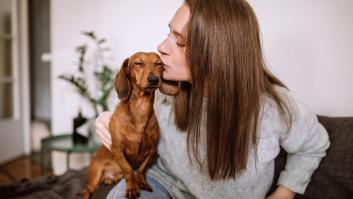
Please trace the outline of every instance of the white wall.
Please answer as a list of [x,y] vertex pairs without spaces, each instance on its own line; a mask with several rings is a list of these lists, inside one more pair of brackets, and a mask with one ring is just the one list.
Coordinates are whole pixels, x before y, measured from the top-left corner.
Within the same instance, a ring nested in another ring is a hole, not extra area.
[[349,0],[297,0],[293,1],[285,0],[249,0],[257,15],[261,27],[263,39],[265,56],[269,66],[276,75],[287,84],[288,87],[304,99],[310,106],[315,111],[320,114],[335,116],[353,116],[353,47],[353,1]]
[[[316,113],[334,116],[353,116],[353,93],[350,88],[353,83],[353,34],[353,12],[353,1],[349,0],[265,0],[249,0],[258,17],[262,31],[265,56],[271,70],[310,105]],[[111,61],[117,69],[123,59],[137,51],[155,51],[157,46],[165,37],[168,32],[167,24],[183,0],[152,0],[148,1],[138,0],[51,0],[51,50],[53,54],[52,67],[52,129],[54,133],[70,132],[72,128],[72,119],[76,113],[81,102],[69,84],[57,79],[58,74],[73,71],[76,58],[74,51],[75,47],[85,41],[79,33],[84,30],[94,30],[99,36],[107,37],[112,50]],[[86,107],[84,111],[88,115],[93,114]]]

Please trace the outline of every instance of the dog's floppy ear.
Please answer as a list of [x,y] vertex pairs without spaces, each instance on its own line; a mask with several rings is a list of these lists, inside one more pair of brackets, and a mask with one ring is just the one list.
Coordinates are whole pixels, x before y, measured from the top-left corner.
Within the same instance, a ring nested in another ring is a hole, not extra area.
[[131,91],[131,86],[128,78],[126,74],[127,69],[129,60],[128,58],[126,59],[125,59],[121,67],[120,66],[120,70],[116,76],[115,79],[114,85],[119,99],[123,101],[127,100],[129,98]]

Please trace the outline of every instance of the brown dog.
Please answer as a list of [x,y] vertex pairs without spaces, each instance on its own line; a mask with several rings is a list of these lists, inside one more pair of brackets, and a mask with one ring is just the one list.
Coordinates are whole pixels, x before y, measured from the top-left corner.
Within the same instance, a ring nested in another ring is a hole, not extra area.
[[112,115],[109,125],[109,129],[112,140],[111,152],[104,145],[99,148],[94,158],[92,159],[88,168],[86,188],[83,192],[83,198],[89,198],[92,193],[100,182],[107,184],[111,184],[125,177],[126,181],[126,198],[138,198],[140,189],[152,191],[145,178],[145,171],[152,158],[156,151],[159,137],[159,126],[153,109],[154,95],[155,91],[161,84],[162,63],[157,53],[148,53],[138,52],[125,60],[122,65],[115,79],[115,87],[120,101]]

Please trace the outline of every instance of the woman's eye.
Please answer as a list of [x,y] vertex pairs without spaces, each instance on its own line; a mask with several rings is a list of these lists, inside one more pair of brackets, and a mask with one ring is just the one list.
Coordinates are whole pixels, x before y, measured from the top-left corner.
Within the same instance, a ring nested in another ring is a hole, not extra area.
[[175,44],[180,47],[184,47],[187,46],[183,43],[176,42],[178,43]]
[[186,42],[185,39],[179,38],[177,38],[176,43],[177,46],[181,47],[185,47],[186,46]]

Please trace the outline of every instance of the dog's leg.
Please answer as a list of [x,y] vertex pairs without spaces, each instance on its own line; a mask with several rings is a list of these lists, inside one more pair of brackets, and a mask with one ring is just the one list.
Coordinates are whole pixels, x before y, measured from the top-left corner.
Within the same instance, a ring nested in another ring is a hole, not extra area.
[[140,166],[136,172],[136,179],[140,188],[147,191],[151,192],[153,191],[152,189],[147,182],[145,176],[145,171],[146,167],[147,167],[156,151],[156,149],[152,149],[149,153],[147,157],[144,161]]
[[88,199],[90,198],[90,194],[94,191],[99,183],[104,168],[102,162],[97,160],[92,160],[90,165],[89,166],[87,171],[87,175],[86,186],[82,193],[83,199]]
[[[117,183],[124,177],[122,173],[120,172],[122,171],[117,172],[113,171],[115,172],[111,171],[109,172],[107,168],[102,176],[102,180],[100,181],[107,185],[109,185]],[[120,171],[120,168],[119,169]]]
[[128,162],[125,157],[123,152],[122,147],[113,147],[112,149],[112,153],[115,161],[116,161],[118,165],[121,169],[124,176],[125,176],[126,182],[126,197],[130,199],[134,199],[138,197],[139,197],[140,193],[139,192],[139,187],[135,179],[134,175],[133,170]]

